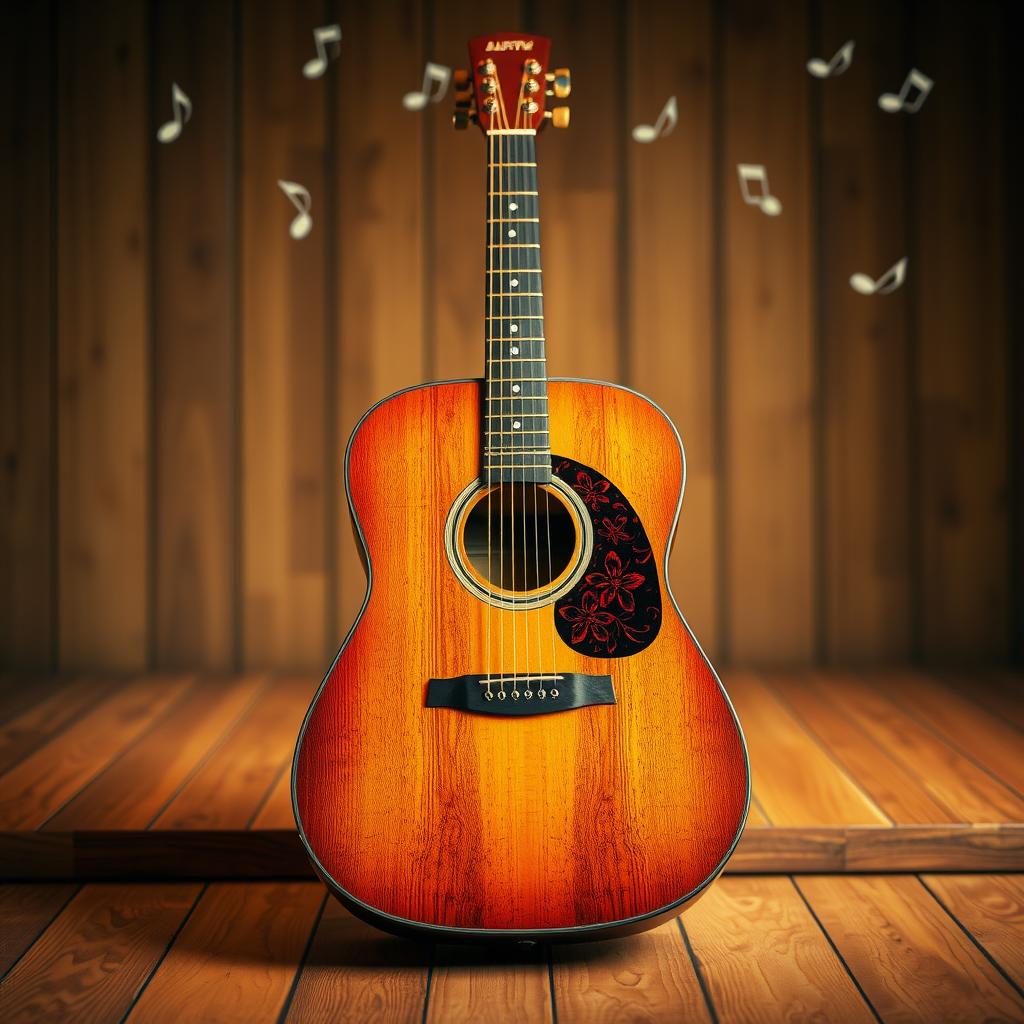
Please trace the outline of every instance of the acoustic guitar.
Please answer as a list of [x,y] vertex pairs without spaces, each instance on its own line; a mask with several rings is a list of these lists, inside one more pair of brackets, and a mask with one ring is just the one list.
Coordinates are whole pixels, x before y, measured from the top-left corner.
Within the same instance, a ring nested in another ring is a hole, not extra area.
[[572,941],[614,936],[650,928],[682,911],[721,872],[741,833],[749,802],[749,773],[742,732],[725,691],[675,604],[667,579],[668,558],[682,499],[685,460],[677,432],[659,406],[624,386],[547,376],[535,142],[541,127],[568,123],[568,108],[545,109],[571,90],[568,70],[548,71],[549,39],[503,32],[470,41],[471,71],[456,75],[457,126],[478,123],[486,139],[484,378],[431,383],[400,391],[368,409],[350,439],[343,462],[348,500],[368,579],[362,608],[311,704],[298,739],[292,777],[294,811],[302,841],[320,878],[351,912],[384,930],[445,941]]

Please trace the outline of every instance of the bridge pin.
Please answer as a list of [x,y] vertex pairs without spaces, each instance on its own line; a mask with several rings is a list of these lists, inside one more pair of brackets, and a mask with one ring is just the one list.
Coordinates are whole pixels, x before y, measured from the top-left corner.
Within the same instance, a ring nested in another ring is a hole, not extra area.
[[550,691],[550,695],[554,698],[556,698],[560,695],[558,689],[552,688]]
[[520,691],[514,690],[512,692],[512,697],[514,700],[518,700],[520,695]]
[[531,690],[526,690],[524,695],[527,699],[532,698],[533,694]]
[[538,697],[541,699],[545,699],[547,695],[546,691],[544,689],[540,689],[538,692]]
[[502,700],[506,699],[506,694],[503,690],[498,693],[498,700]]

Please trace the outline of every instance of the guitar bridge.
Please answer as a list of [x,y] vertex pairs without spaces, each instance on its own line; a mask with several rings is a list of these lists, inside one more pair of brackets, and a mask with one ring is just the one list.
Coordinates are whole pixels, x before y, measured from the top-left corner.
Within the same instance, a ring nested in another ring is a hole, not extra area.
[[525,674],[469,674],[457,677],[428,680],[426,707],[446,708],[499,716],[525,716],[565,711],[588,706],[616,704],[611,675],[590,675],[577,673]]

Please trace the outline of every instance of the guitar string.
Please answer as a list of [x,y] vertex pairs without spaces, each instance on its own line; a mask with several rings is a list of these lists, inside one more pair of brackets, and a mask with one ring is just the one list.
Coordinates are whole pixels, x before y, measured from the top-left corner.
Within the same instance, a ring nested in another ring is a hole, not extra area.
[[[484,483],[487,488],[487,597],[488,602],[486,628],[486,699],[493,699],[491,684],[492,651],[491,646],[491,612],[494,601],[492,591],[493,580],[492,541],[492,508],[491,501],[493,489],[492,472],[488,467],[484,473]],[[493,209],[494,137],[490,136],[488,140],[489,147],[488,186],[488,223]],[[486,430],[484,448],[484,465],[489,467],[490,459],[488,454],[493,423],[493,408],[490,393],[486,402]],[[486,286],[488,313],[493,305],[492,292],[493,263],[492,251],[488,250]],[[491,356],[491,342],[486,340],[485,377],[489,389],[492,369]],[[491,320],[487,320],[485,330],[485,339],[489,339],[491,332]]]

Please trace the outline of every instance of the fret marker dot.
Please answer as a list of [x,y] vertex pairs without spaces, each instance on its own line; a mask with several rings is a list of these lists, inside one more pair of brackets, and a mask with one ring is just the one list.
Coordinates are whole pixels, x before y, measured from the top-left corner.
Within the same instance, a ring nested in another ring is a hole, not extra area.
[[515,385],[512,385],[512,392],[515,393],[519,393],[521,387],[517,384],[513,384]]
[[518,355],[520,350],[517,346],[512,346],[510,351],[512,355]]
[[510,229],[508,232],[508,237],[511,238],[515,238],[517,233],[514,229]]
[[513,333],[517,333],[519,329],[517,324],[512,324],[510,327],[510,331]]
[[518,204],[512,201],[509,205],[509,210],[512,211],[516,211],[518,208]]
[[513,286],[513,288],[517,287],[519,283],[518,279],[514,278],[512,278],[510,284],[512,288]]
[[517,420],[513,422],[513,428],[516,429],[520,429],[521,427],[521,422]]

